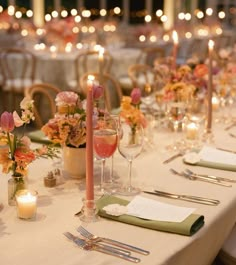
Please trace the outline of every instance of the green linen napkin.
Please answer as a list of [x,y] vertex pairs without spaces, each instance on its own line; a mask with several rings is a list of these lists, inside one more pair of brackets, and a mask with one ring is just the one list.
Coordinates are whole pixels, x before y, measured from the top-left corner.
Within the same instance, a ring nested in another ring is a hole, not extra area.
[[184,163],[191,165],[206,167],[211,168],[223,170],[232,171],[236,171],[236,165],[225,164],[223,163],[218,163],[212,162],[201,160],[199,162],[193,163],[188,162],[184,159],[183,158]]
[[52,142],[48,139],[46,137],[44,133],[40,130],[38,130],[30,132],[27,134],[28,136],[31,140],[31,141],[44,144],[51,144]]
[[110,204],[114,204],[127,205],[129,201],[116,197],[107,195],[102,196],[97,202],[98,214],[102,217],[125,223],[142,227],[150,229],[168,232],[189,236],[190,236],[197,232],[204,224],[204,215],[192,214],[186,218],[183,222],[171,222],[159,221],[149,220],[143,219],[125,214],[120,216],[113,216],[106,213],[102,208]]
[[[233,164],[225,163],[224,164],[223,159],[222,157],[222,162],[220,161],[214,162],[205,160],[200,157],[198,153],[202,150],[195,150],[197,149],[193,150],[189,153],[186,154],[183,158],[183,162],[189,165],[201,166],[211,168],[224,170],[231,171],[236,171],[236,164],[232,163]],[[205,147],[214,151],[214,148],[209,147]],[[215,151],[217,152],[221,152],[223,151],[217,150]],[[223,152],[227,153],[226,151]]]

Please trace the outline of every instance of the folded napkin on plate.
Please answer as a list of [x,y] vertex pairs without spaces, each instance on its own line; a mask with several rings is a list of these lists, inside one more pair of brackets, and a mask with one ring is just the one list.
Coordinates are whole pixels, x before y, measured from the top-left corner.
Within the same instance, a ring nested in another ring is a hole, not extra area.
[[45,144],[50,144],[51,142],[45,135],[42,131],[38,130],[30,132],[27,134],[30,139],[34,142]]
[[200,150],[193,152],[187,153],[183,158],[184,163],[192,165],[194,165],[212,168],[231,171],[236,171],[236,154],[230,152],[219,150],[215,148],[207,146],[205,146],[199,151]]
[[187,217],[184,221],[180,222],[155,221],[151,220],[143,219],[125,214],[120,216],[115,216],[107,214],[102,208],[108,205],[113,204],[128,205],[129,201],[116,197],[107,195],[102,196],[97,202],[97,207],[99,211],[99,215],[106,218],[125,223],[142,227],[150,229],[168,232],[184,235],[190,236],[197,232],[204,224],[204,216],[196,214],[192,214]]

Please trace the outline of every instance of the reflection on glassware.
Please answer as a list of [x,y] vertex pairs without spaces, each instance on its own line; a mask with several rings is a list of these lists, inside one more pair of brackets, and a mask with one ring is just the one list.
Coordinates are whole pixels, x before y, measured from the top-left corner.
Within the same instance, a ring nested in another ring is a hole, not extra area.
[[98,193],[103,194],[105,193],[104,182],[104,176],[105,164],[106,158],[111,157],[114,153],[117,147],[117,142],[118,138],[117,131],[117,127],[116,123],[114,119],[108,118],[103,117],[103,118],[98,119],[96,127],[94,129],[94,134],[93,139],[94,143],[94,151],[97,158],[101,160],[101,178],[100,187],[98,191]]
[[141,152],[143,148],[144,136],[144,132],[142,126],[137,124],[138,125],[132,126],[130,125],[123,121],[122,121],[120,125],[120,130],[122,131],[122,135],[119,140],[118,149],[120,153],[128,162],[128,184],[124,186],[118,190],[118,193],[124,195],[133,195],[137,194],[141,191],[140,189],[133,186],[132,185],[131,181],[132,175],[132,163],[135,158],[140,155]]
[[82,200],[83,202],[83,206],[82,206],[80,219],[82,222],[89,223],[99,221],[98,210],[96,206],[96,202],[93,200],[86,200],[84,197]]
[[[178,131],[182,131],[182,128],[185,117],[186,111],[186,103],[184,102],[170,102],[167,107],[167,115],[170,125],[173,129],[174,133],[175,131],[176,136],[175,138],[177,137],[177,133]],[[179,150],[179,149],[183,143],[182,143],[175,139],[174,143],[171,145],[167,146],[168,149],[175,150]]]
[[189,117],[189,118],[186,122],[184,127],[185,137],[186,141],[185,146],[187,149],[197,148],[200,147],[199,136],[200,124],[194,115],[193,117]]
[[[107,191],[108,189],[111,194],[115,193],[118,188],[120,187],[120,183],[119,183],[115,181],[114,172],[114,153],[111,157],[110,166],[110,172],[108,181],[105,183]],[[120,118],[118,114],[110,114],[110,117],[115,120],[117,128],[118,138],[119,141],[119,134],[120,122]]]
[[155,98],[153,94],[153,87],[149,84],[147,83],[144,87],[143,91],[142,89],[142,93],[141,100],[142,102],[145,106],[148,112],[149,110],[150,112],[151,105],[155,102]]

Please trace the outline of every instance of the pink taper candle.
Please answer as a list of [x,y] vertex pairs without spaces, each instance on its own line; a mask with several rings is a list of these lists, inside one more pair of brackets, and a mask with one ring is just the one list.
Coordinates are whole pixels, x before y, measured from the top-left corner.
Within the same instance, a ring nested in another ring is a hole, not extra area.
[[212,54],[214,46],[214,41],[210,40],[209,39],[208,45],[209,57],[208,72],[209,70],[208,77],[208,96],[207,100],[208,100],[207,120],[207,127],[206,129],[209,134],[211,132],[212,122]]
[[178,33],[174,30],[172,34],[173,42],[173,68],[175,71],[176,67],[177,54],[178,46]]
[[87,85],[87,95],[86,116],[86,199],[89,200],[94,200],[94,188],[93,167],[93,76],[89,76],[88,78]]

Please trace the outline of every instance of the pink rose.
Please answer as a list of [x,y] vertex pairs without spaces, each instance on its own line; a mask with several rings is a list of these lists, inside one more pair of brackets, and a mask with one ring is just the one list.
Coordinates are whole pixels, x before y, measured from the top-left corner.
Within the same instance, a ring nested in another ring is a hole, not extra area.
[[141,90],[138,88],[134,88],[131,93],[131,103],[137,105],[135,104],[139,104],[141,99]]
[[55,100],[56,101],[56,105],[68,105],[73,106],[71,105],[76,105],[79,97],[75,92],[71,91],[63,91],[59,93],[58,93]]
[[6,111],[2,113],[0,120],[0,125],[3,131],[8,132],[10,132],[14,130],[15,126],[14,120],[13,118],[13,114],[9,112]]
[[103,86],[99,85],[93,85],[93,97],[95,100],[100,98],[103,94],[104,93],[104,89]]

